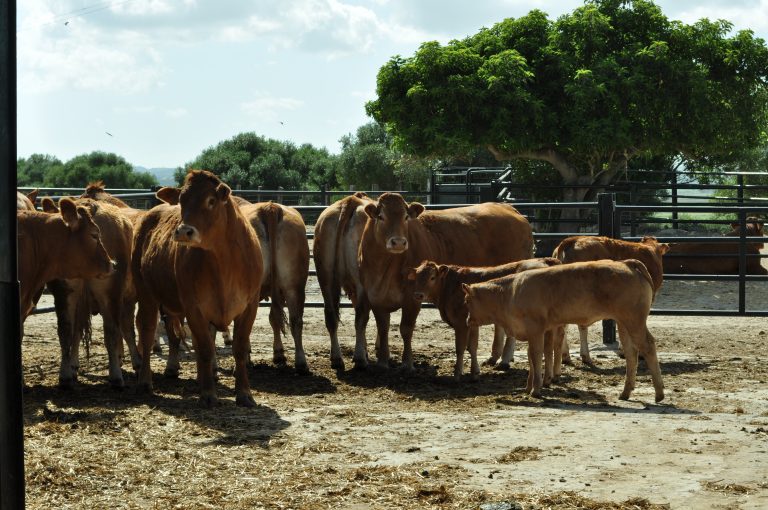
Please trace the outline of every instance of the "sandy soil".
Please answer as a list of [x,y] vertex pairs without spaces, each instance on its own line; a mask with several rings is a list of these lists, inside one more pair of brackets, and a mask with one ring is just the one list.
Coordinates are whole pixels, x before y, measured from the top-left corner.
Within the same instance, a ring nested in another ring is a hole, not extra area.
[[[660,405],[654,404],[650,379],[643,369],[632,401],[619,401],[625,363],[601,343],[599,325],[590,329],[590,344],[598,365],[594,369],[580,365],[576,341],[570,343],[575,366],[565,368],[565,376],[537,401],[523,394],[526,374],[525,345],[518,345],[512,370],[504,373],[485,366],[478,382],[452,380],[453,336],[434,310],[422,311],[414,338],[417,367],[414,374],[372,368],[365,372],[331,370],[322,310],[314,308],[305,313],[305,344],[312,375],[304,376],[271,364],[271,337],[265,308],[260,311],[252,336],[254,368],[249,372],[258,408],[242,410],[234,405],[231,350],[219,343],[221,406],[210,411],[197,407],[194,358],[188,354],[178,381],[162,378],[163,356],[153,358],[156,394],[150,397],[133,394],[134,375],[128,370],[128,388],[120,393],[108,389],[99,318],[95,319],[94,343],[76,389],[66,392],[56,388],[59,353],[53,313],[28,318],[24,343],[27,502],[29,508],[342,508],[360,510],[386,508],[701,508],[768,509],[768,326],[763,318],[651,317],[649,326],[657,339],[667,397]],[[657,306],[735,308],[735,283],[666,282]],[[352,310],[345,309],[340,332],[349,369],[354,342]],[[766,309],[766,283],[751,287],[749,308]],[[481,332],[482,355],[489,353],[489,331]],[[392,344],[397,355],[400,344],[395,313]]]

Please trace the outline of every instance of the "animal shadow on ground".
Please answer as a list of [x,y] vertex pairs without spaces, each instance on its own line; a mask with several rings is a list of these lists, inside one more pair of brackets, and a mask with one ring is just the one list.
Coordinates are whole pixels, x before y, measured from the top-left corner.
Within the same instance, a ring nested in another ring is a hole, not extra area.
[[116,392],[107,388],[103,377],[81,375],[74,389],[63,390],[55,386],[34,385],[25,387],[24,402],[24,417],[27,425],[45,422],[58,423],[67,423],[71,426],[89,427],[95,430],[114,428],[131,422],[128,413],[137,408],[148,407],[174,417],[195,423],[222,434],[214,441],[223,444],[253,444],[263,447],[267,446],[271,437],[290,426],[289,422],[282,419],[276,411],[266,405],[258,404],[252,409],[234,406],[234,391],[226,384],[218,384],[219,405],[212,409],[201,408],[197,403],[198,385],[193,379],[170,379],[156,373],[153,378],[154,394],[136,394],[134,389],[135,379],[127,381],[131,385],[123,391]]
[[337,392],[337,388],[331,380],[324,376],[315,373],[305,374],[298,374],[293,367],[286,365],[276,365],[265,362],[256,362],[249,370],[249,380],[254,391],[289,396],[302,396],[318,394],[329,394]]
[[[712,363],[697,361],[660,361],[660,367],[662,375],[679,375],[689,373],[694,373],[708,370]],[[606,376],[611,375],[618,375],[623,376],[626,372],[626,366],[624,362],[615,366],[604,366],[600,365],[590,366],[580,364],[573,367],[574,370]],[[638,376],[649,374],[646,363],[641,359],[638,364]]]

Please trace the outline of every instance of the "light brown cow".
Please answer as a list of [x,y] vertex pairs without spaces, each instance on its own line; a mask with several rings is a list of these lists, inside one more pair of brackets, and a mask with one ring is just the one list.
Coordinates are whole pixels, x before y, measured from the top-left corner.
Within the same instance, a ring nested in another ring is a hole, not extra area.
[[211,172],[191,169],[182,188],[161,188],[157,193],[159,199],[180,205],[161,204],[148,211],[141,220],[135,233],[132,255],[132,270],[138,297],[137,325],[143,361],[139,375],[138,390],[152,391],[152,373],[149,360],[154,342],[160,306],[171,316],[179,320],[185,316],[193,336],[201,403],[204,407],[217,404],[215,384],[215,332],[223,330],[234,320],[235,393],[237,405],[252,407],[255,403],[251,394],[247,371],[250,344],[249,337],[258,310],[263,269],[261,251],[256,232],[232,198],[230,188]]
[[[572,236],[563,240],[554,250],[553,256],[564,263],[581,262],[605,259],[614,260],[636,259],[641,261],[646,267],[652,279],[655,297],[663,283],[662,257],[669,249],[669,245],[665,243],[659,243],[655,237],[645,235],[640,242],[633,242],[601,236]],[[579,325],[580,343],[580,355],[582,362],[590,366],[594,364],[589,352],[587,327]],[[570,362],[566,337],[563,353],[565,363]]]
[[541,362],[545,331],[555,326],[570,324],[587,325],[602,319],[616,320],[626,359],[626,377],[621,399],[628,399],[635,387],[638,353],[644,357],[652,376],[656,403],[665,398],[654,338],[648,330],[646,324],[653,298],[653,282],[644,264],[634,259],[621,261],[605,260],[567,264],[541,269],[536,269],[482,283],[463,286],[469,311],[468,323],[473,326],[495,323],[500,323],[511,334],[528,341],[529,375],[526,389],[533,397],[540,397],[542,385]]
[[20,285],[20,307],[22,323],[31,312],[34,306],[34,297],[48,281],[58,278],[80,278],[107,277],[114,269],[115,263],[110,258],[102,243],[98,226],[94,222],[87,208],[78,205],[70,198],[62,198],[59,202],[60,214],[49,214],[42,212],[21,210],[17,212],[18,228],[18,270]]
[[141,209],[137,209],[130,206],[122,200],[106,191],[104,181],[100,181],[92,182],[88,184],[80,198],[89,198],[101,202],[106,202],[121,209],[123,214],[125,215],[135,224],[146,211]]
[[[264,272],[262,277],[261,300],[269,298],[271,302],[269,319],[273,332],[273,362],[280,365],[286,364],[285,349],[280,335],[285,334],[285,323],[289,324],[294,341],[295,351],[295,367],[298,372],[304,374],[310,373],[303,347],[303,318],[306,284],[309,272],[309,249],[306,233],[306,226],[300,213],[294,208],[271,202],[251,203],[240,197],[234,197],[235,202],[249,221],[257,234],[261,248]],[[169,343],[169,366],[171,371],[179,374],[178,348],[182,335],[181,324],[170,323],[171,318],[167,318],[165,328]],[[227,328],[222,332],[226,346],[231,344],[231,337]],[[288,306],[288,320],[283,309]]]
[[[132,293],[129,273],[130,259],[133,231],[131,223],[120,212],[118,208],[109,204],[81,198],[76,200],[77,205],[87,208],[100,231],[102,241],[108,254],[115,262],[115,270],[106,278],[72,279],[56,279],[47,283],[53,297],[57,318],[57,328],[61,350],[59,385],[66,390],[74,386],[80,366],[79,353],[81,340],[85,339],[88,348],[91,334],[91,316],[97,313],[102,316],[105,345],[108,355],[110,385],[116,388],[123,388],[122,361],[123,353],[122,344],[125,330],[132,332],[133,309],[126,310],[124,301],[127,293]],[[58,209],[49,197],[43,197],[42,207],[45,212],[57,214]]]
[[[414,298],[419,302],[430,301],[438,307],[441,317],[455,331],[456,360],[454,375],[457,379],[462,376],[464,352],[469,348],[471,360],[471,374],[474,380],[479,374],[480,369],[477,356],[478,328],[467,326],[468,311],[465,303],[462,285],[481,282],[531,269],[544,268],[561,263],[556,258],[541,258],[539,259],[529,259],[491,267],[472,267],[438,264],[431,261],[425,261],[416,268],[409,271],[407,279],[413,282]],[[511,354],[514,350],[514,337],[510,337],[508,341],[509,353],[506,349],[502,358],[502,364],[506,363],[508,367]],[[493,326],[503,333],[503,327]],[[559,376],[559,363],[555,373]]]
[[379,343],[377,357],[379,365],[389,366],[388,330],[391,311],[402,309],[400,331],[403,341],[403,368],[413,370],[411,337],[420,306],[413,298],[413,284],[406,279],[408,271],[424,260],[474,266],[495,265],[531,257],[533,250],[532,229],[526,218],[508,204],[488,203],[446,210],[425,212],[424,206],[415,202],[407,204],[401,195],[394,193],[383,193],[377,201],[365,205],[364,209],[368,217],[359,246],[359,267],[363,291],[355,308],[356,344],[354,362],[357,367],[367,366],[365,334],[369,310],[373,311],[376,320]]
[[[664,273],[673,274],[739,274],[739,242],[680,242],[670,244],[670,248],[663,260]],[[747,255],[746,268],[746,274],[765,275],[768,271],[761,263],[760,251],[765,245],[761,242],[747,242],[745,251]],[[757,218],[749,217],[747,221],[746,237],[764,237],[764,223]],[[724,235],[732,237],[740,236],[740,223],[731,223],[732,230]]]
[[338,201],[323,210],[315,224],[313,246],[313,255],[318,279],[324,302],[325,324],[330,336],[331,344],[331,366],[338,370],[344,370],[344,363],[337,334],[340,317],[340,300],[342,288],[355,307],[362,292],[362,287],[359,274],[358,255],[359,244],[367,218],[364,209],[365,205],[374,202],[365,193],[357,192]]
[[29,210],[34,211],[36,210],[35,203],[37,196],[39,190],[36,189],[25,195],[17,190],[17,210]]

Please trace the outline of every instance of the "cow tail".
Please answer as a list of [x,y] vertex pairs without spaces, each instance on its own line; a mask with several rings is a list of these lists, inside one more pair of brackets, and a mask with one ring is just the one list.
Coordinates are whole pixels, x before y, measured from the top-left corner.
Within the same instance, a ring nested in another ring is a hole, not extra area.
[[76,303],[74,317],[73,332],[76,337],[79,334],[84,344],[86,353],[86,359],[90,359],[90,347],[92,336],[92,318],[90,306],[91,298],[90,291],[85,287]]
[[278,317],[281,331],[284,336],[286,333],[286,326],[288,322],[283,306],[284,301],[279,284],[279,280],[277,272],[277,233],[278,225],[283,219],[283,210],[281,206],[270,201],[263,207],[259,209],[258,215],[266,233],[266,237],[269,244],[270,258],[270,285],[271,311]]
[[334,255],[332,264],[331,279],[331,292],[333,297],[334,311],[337,321],[340,321],[340,306],[341,284],[337,275],[337,262],[341,252],[344,235],[349,226],[350,221],[358,206],[361,202],[362,198],[368,196],[362,193],[356,194],[343,200],[341,205],[336,232],[336,237],[334,241]]
[[653,294],[655,294],[653,280],[646,266],[640,261],[636,259],[629,259],[627,260],[623,261],[635,271],[640,274],[646,279],[650,286]]

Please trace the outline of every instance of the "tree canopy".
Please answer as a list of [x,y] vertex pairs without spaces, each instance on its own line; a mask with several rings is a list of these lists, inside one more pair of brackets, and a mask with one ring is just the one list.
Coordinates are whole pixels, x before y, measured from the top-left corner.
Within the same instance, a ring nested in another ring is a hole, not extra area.
[[194,160],[177,169],[175,176],[181,184],[189,168],[204,169],[214,172],[232,187],[244,189],[255,189],[261,186],[266,189],[275,189],[282,188],[287,190],[331,188],[336,185],[336,159],[324,148],[318,149],[309,144],[297,146],[290,142],[268,139],[251,132],[239,134],[205,150]]
[[90,153],[76,156],[64,163],[53,156],[40,154],[34,154],[27,158],[22,158],[17,161],[17,181],[19,186],[84,188],[91,182],[102,180],[109,188],[148,188],[157,184],[156,177],[146,172],[135,172],[132,165],[123,158],[113,153],[95,151]]
[[577,185],[603,185],[611,183],[635,156],[682,154],[689,158],[745,152],[765,141],[768,121],[768,47],[748,29],[729,36],[732,26],[728,21],[703,19],[691,25],[669,20],[653,2],[645,0],[587,0],[584,5],[552,22],[540,9],[516,19],[510,18],[467,38],[447,43],[425,42],[412,57],[394,56],[378,71],[377,98],[366,105],[367,112],[393,135],[397,148],[422,156],[464,153],[478,146],[486,147],[500,160],[519,158],[547,161],[557,170],[565,184],[574,185],[563,197],[572,200],[583,200],[589,191]]

